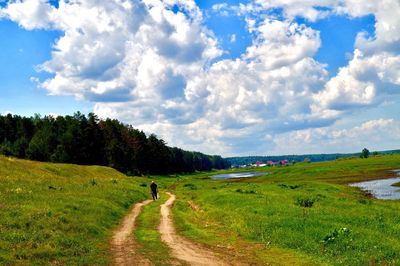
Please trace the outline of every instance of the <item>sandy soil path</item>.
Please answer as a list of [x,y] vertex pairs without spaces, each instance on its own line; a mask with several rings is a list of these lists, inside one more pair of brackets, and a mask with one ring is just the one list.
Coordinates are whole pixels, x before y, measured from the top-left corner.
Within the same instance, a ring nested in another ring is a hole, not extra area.
[[211,251],[204,248],[199,245],[193,243],[177,235],[173,222],[171,218],[171,208],[176,198],[172,193],[167,193],[170,197],[165,203],[161,205],[161,220],[160,224],[159,229],[161,235],[161,239],[171,248],[172,252],[172,256],[178,259],[186,262],[191,265],[205,265],[209,266],[220,265],[227,265],[215,256]]
[[137,244],[134,240],[132,233],[134,229],[135,225],[135,221],[144,206],[153,201],[151,200],[147,200],[139,203],[136,203],[129,214],[124,218],[120,227],[114,232],[113,237],[111,243],[111,250],[114,257],[114,261],[115,265],[122,266],[142,265],[146,266],[148,265],[152,265],[148,259],[144,258],[138,254],[136,250]]

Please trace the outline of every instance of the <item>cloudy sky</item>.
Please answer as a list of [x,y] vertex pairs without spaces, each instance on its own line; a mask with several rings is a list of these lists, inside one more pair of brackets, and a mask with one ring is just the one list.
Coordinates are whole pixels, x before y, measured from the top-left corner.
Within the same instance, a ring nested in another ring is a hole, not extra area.
[[364,147],[374,150],[400,149],[400,0],[394,0],[167,0],[24,0],[8,1],[0,0],[0,112],[30,116],[35,113],[48,114],[71,114],[79,109],[82,113],[95,112],[98,116],[115,118],[163,138],[170,145],[224,156],[350,152],[358,152]]

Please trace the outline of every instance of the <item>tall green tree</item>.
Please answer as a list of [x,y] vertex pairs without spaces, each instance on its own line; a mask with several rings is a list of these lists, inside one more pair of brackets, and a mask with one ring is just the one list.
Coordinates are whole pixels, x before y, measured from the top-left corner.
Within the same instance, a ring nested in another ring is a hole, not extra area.
[[361,158],[368,158],[370,154],[370,151],[366,148],[364,148],[361,153]]
[[211,156],[196,152],[186,151],[175,147],[173,148],[168,147],[165,141],[152,134],[147,137],[145,133],[134,128],[130,125],[126,125],[115,119],[100,120],[95,114],[91,113],[86,117],[83,113],[78,112],[71,116],[60,116],[56,117],[48,116],[42,117],[37,114],[29,118],[12,115],[0,116],[0,153],[7,155],[36,160],[69,163],[111,166],[123,172],[133,174],[162,174],[190,172],[224,168],[229,165],[226,160],[219,156]]

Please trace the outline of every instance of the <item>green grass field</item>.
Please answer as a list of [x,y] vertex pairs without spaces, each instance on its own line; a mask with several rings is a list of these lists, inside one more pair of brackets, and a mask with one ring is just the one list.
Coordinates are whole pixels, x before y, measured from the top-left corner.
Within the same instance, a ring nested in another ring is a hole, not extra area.
[[[159,219],[159,205],[166,200],[165,190],[177,194],[177,202],[172,210],[179,234],[221,252],[227,251],[260,265],[400,265],[400,202],[377,200],[353,187],[348,187],[347,183],[370,179],[391,177],[395,174],[387,170],[400,168],[400,156],[389,156],[349,159],[318,163],[304,163],[283,167],[260,168],[266,175],[254,178],[213,181],[207,177],[218,172],[168,177],[152,177],[159,185],[162,199],[146,206],[139,217],[135,234],[141,253],[151,259],[155,265],[169,265],[174,263],[169,250],[161,241],[157,230]],[[109,247],[112,233],[132,204],[149,197],[149,178],[128,177],[108,167],[43,163],[4,157],[0,155],[0,265],[113,265]]]
[[131,205],[148,197],[148,189],[139,185],[149,181],[143,178],[129,178],[110,168],[95,166],[83,166],[34,162],[0,156],[0,265],[110,265],[109,243],[112,231],[116,227]]
[[[244,240],[248,243],[262,246],[263,251],[254,254],[251,248],[247,252],[251,255],[274,265],[319,265],[323,264],[334,265],[400,265],[400,202],[377,200],[345,184],[355,181],[387,177],[394,174],[386,170],[400,168],[400,156],[384,156],[365,159],[350,159],[319,163],[301,164],[283,167],[264,168],[268,175],[249,179],[217,181],[208,179],[208,174],[182,180],[176,190],[178,201],[174,210],[174,215],[181,233],[195,241],[214,246],[235,246],[239,250],[243,250],[240,240]],[[199,207],[193,209],[193,204]]]

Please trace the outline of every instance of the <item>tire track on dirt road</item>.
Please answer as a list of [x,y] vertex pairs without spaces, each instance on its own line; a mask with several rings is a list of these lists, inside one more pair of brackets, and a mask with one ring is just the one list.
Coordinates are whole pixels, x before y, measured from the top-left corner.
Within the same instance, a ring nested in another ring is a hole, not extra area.
[[134,239],[133,232],[135,226],[135,222],[143,207],[153,201],[151,200],[147,200],[135,204],[129,214],[123,219],[122,223],[118,229],[114,231],[113,236],[111,242],[111,251],[113,255],[115,265],[122,266],[142,265],[144,266],[153,265],[148,259],[142,257],[137,251],[138,245]]
[[161,236],[162,241],[168,245],[172,251],[172,256],[178,259],[186,262],[190,265],[203,266],[203,265],[212,266],[228,265],[215,256],[213,252],[182,237],[176,234],[176,232],[171,216],[171,208],[177,196],[167,192],[170,197],[165,203],[161,205],[161,220],[160,224],[159,229]]

